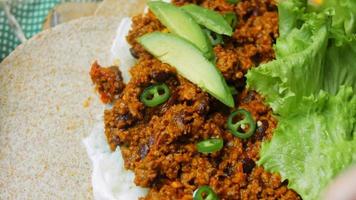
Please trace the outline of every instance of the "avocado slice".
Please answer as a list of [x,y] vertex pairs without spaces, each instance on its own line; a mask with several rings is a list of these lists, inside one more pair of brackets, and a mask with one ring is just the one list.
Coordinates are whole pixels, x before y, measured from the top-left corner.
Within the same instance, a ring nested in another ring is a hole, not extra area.
[[234,33],[232,28],[227,22],[221,14],[212,10],[204,8],[200,6],[194,4],[190,4],[181,7],[182,9],[192,16],[197,23],[216,33],[225,35],[230,36]]
[[192,82],[196,84],[201,88],[226,105],[230,107],[234,107],[234,101],[230,90],[226,83],[226,82],[222,75],[218,70],[202,53],[195,45],[184,39],[173,34],[167,33],[154,32],[145,35],[139,38],[138,41],[143,47],[161,61],[175,67],[178,73]]
[[177,7],[171,4],[163,2],[157,1],[152,1],[147,3],[150,10],[152,11],[162,24],[166,26],[170,32],[175,34],[189,41],[198,47],[204,54],[208,59],[212,59],[214,56],[211,43],[201,28],[190,15],[185,12]]

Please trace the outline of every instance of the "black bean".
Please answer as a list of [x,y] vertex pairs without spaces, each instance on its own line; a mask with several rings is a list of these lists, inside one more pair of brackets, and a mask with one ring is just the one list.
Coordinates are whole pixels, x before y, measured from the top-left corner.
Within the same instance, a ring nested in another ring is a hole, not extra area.
[[139,57],[139,56],[136,51],[132,48],[129,49],[129,50],[132,56],[136,59],[140,58]]
[[209,99],[207,98],[204,97],[200,98],[195,102],[193,106],[194,106],[195,110],[200,114],[203,115],[208,113],[209,111]]
[[255,167],[255,163],[252,159],[248,158],[246,158],[242,160],[243,166],[243,172],[248,174],[252,172],[253,168]]
[[267,129],[269,125],[267,120],[261,120],[261,124],[262,122],[261,126],[258,126],[256,131],[259,133],[260,133],[264,134]]
[[130,113],[124,113],[126,114],[118,115],[117,120],[118,122],[120,120],[125,121],[129,120],[131,117]]
[[150,75],[152,78],[153,79],[157,81],[158,82],[163,82],[167,80],[171,77],[172,74],[168,72],[162,71],[153,71]]
[[259,66],[262,61],[263,58],[262,57],[260,53],[256,53],[255,55],[251,56],[251,60],[252,60],[256,67]]
[[246,21],[252,16],[255,14],[255,10],[252,8],[248,8],[247,12],[246,13],[243,17],[243,20]]
[[269,125],[268,122],[269,121],[264,120],[260,121],[262,122],[261,126],[257,126],[256,132],[255,136],[256,140],[260,140],[261,141],[265,135],[265,131],[267,130]]
[[168,109],[177,103],[179,96],[177,92],[173,91],[171,94],[171,96],[166,103],[165,103],[159,107],[159,112],[157,112],[161,115],[165,113]]
[[[114,142],[116,144],[120,144],[121,146],[122,142],[119,137],[118,135],[112,135],[112,140],[111,138],[112,142]],[[109,132],[114,132],[112,130]]]
[[130,113],[124,113],[126,114],[121,114],[117,116],[116,121],[116,127],[120,129],[126,129],[133,125],[136,122]]

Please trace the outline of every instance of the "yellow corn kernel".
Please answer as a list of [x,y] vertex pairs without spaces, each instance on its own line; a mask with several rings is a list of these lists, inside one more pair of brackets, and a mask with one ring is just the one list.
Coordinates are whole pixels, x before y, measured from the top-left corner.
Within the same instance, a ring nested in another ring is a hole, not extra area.
[[164,28],[161,32],[165,33],[169,33],[169,30],[166,28]]
[[321,5],[323,4],[324,0],[309,0],[310,3],[316,5],[320,6]]

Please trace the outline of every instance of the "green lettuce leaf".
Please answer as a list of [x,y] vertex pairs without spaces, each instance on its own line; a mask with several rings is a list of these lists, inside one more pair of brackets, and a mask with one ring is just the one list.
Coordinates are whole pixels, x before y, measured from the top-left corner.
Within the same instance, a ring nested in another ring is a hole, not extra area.
[[319,199],[323,190],[336,176],[352,164],[356,164],[356,33],[356,22],[354,18],[356,14],[355,0],[328,0],[326,4],[312,9],[304,0],[281,0],[278,5],[279,17],[280,35],[275,46],[276,59],[251,70],[246,74],[248,87],[257,91],[264,96],[265,100],[272,108],[279,122],[271,141],[263,143],[260,155],[259,164],[264,166],[267,171],[280,173],[283,179],[288,179],[290,188],[294,189],[305,200]]
[[304,9],[306,6],[306,1],[294,0],[283,0],[285,1],[280,1],[278,7],[279,11],[278,16],[279,14],[279,24],[283,24],[285,26],[280,26],[279,31],[280,37],[284,37],[293,29],[298,26],[298,22],[303,14],[304,13]]
[[336,94],[339,86],[343,85],[352,86],[356,91],[356,40],[352,40],[344,43],[340,46],[337,46],[335,43],[331,44],[326,53],[325,58],[325,68],[324,73],[323,89],[333,94]]
[[355,24],[356,16],[356,1],[352,0],[324,0],[323,2],[320,6],[316,6],[308,5],[308,9],[312,11],[322,12],[325,11],[333,15],[332,26],[335,30],[336,31],[338,36],[346,35],[348,37],[352,35],[356,32],[356,22]]
[[262,146],[261,153],[261,157],[258,164],[263,165],[266,170],[280,173],[283,178],[289,180],[289,187],[298,192],[304,200],[313,199],[319,199],[322,191],[330,182],[333,178],[348,166],[356,163],[356,127],[354,127],[356,122],[356,97],[352,89],[350,87],[341,89],[339,93],[335,96],[322,92],[317,96],[303,99],[298,109],[298,114],[293,116],[280,118],[279,125],[275,131],[271,142],[265,142]]
[[328,47],[329,45],[325,58],[325,76],[323,85],[323,89],[335,95],[340,85],[347,85],[356,88],[356,64],[355,60],[356,54],[356,0],[327,0],[320,6],[319,10],[332,14],[332,21],[330,31],[330,37]]
[[[350,86],[356,89],[356,34],[346,30],[351,30],[339,24],[346,24],[340,21],[353,21],[348,17],[336,15],[336,13],[356,13],[354,6],[351,10],[345,10],[356,3],[345,3],[353,0],[347,0],[343,2],[336,1],[345,6],[336,6],[336,8],[345,9],[331,12],[329,7],[318,13],[313,12],[309,13],[304,13],[306,9],[306,1],[300,0],[286,0],[280,2],[278,6],[279,12],[280,32],[281,36],[277,40],[275,48],[276,56],[276,60],[260,66],[249,71],[247,75],[247,83],[249,87],[256,90],[266,98],[266,101],[272,108],[277,115],[289,115],[292,111],[299,103],[304,96],[315,95],[322,89],[335,95],[341,85]],[[330,1],[325,1],[333,5]],[[350,14],[345,16],[354,16]]]
[[301,28],[295,28],[289,31],[288,35],[278,38],[275,50],[277,59],[261,66],[250,70],[247,75],[247,83],[249,87],[256,90],[266,98],[266,102],[270,105],[276,114],[283,115],[288,115],[294,108],[298,106],[303,96],[308,96],[317,93],[322,88],[324,75],[323,67],[328,41],[328,35],[327,16],[312,14],[310,19],[303,24]]

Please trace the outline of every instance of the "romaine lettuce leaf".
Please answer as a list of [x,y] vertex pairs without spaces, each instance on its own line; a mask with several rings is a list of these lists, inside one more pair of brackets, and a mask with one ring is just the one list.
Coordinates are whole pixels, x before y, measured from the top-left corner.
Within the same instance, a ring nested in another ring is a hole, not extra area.
[[319,199],[322,191],[330,182],[333,178],[347,167],[356,162],[356,127],[354,127],[356,122],[356,97],[352,88],[342,88],[336,97],[324,92],[315,97],[304,98],[298,108],[298,114],[293,116],[281,117],[279,120],[279,125],[275,131],[271,142],[265,142],[262,146],[261,153],[261,157],[258,164],[263,165],[266,170],[280,173],[283,178],[289,180],[289,187],[298,192],[304,200],[315,199]]

